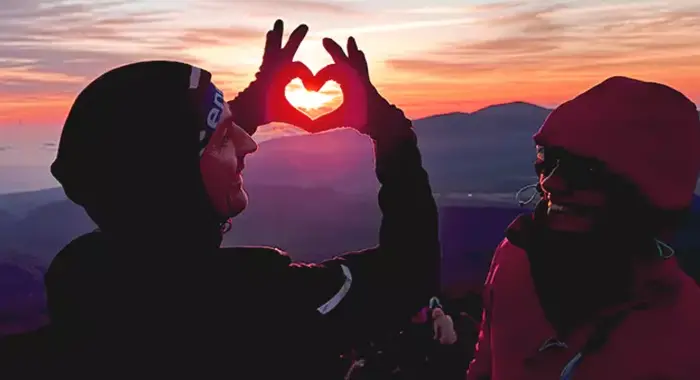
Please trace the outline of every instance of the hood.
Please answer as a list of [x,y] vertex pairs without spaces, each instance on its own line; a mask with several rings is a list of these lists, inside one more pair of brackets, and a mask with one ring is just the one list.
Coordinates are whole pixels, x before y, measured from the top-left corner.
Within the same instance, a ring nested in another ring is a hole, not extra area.
[[105,234],[144,239],[168,240],[178,245],[184,239],[218,239],[220,245],[220,220],[209,203],[201,178],[199,166],[199,153],[209,139],[208,118],[212,105],[212,94],[218,91],[210,81],[211,75],[207,71],[180,62],[150,61],[131,64],[111,70],[90,83],[77,97],[64,124],[56,159],[51,166],[52,175],[61,183],[68,198],[85,209],[87,213]]
[[622,77],[612,77],[558,107],[550,114],[534,137],[536,145],[563,148],[573,154],[596,159],[605,163],[610,171],[632,182],[653,206],[661,210],[682,210],[690,206],[700,169],[700,121],[695,104],[679,92],[665,85]]

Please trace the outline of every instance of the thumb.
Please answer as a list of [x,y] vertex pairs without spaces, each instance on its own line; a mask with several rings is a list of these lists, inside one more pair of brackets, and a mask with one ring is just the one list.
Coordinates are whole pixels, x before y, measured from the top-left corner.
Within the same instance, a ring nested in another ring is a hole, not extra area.
[[341,62],[328,65],[321,69],[315,76],[314,83],[321,86],[328,81],[336,81],[343,89],[354,90],[362,85],[360,77],[353,67],[344,62]]
[[315,133],[322,132],[346,126],[344,122],[346,118],[344,109],[342,104],[340,107],[328,113],[322,115],[313,120],[308,126],[304,127],[305,130],[310,133]]

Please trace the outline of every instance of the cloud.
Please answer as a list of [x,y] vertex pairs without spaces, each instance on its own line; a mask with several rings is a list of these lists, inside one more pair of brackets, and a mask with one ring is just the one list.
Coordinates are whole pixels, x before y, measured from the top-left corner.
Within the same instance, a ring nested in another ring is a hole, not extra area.
[[[498,92],[503,99],[520,100],[524,95],[558,103],[609,76],[626,75],[664,82],[696,96],[700,96],[700,75],[697,70],[700,65],[700,7],[688,5],[665,8],[653,3],[632,3],[613,6],[577,6],[551,5],[537,8],[517,7],[479,19],[465,28],[465,35],[473,36],[469,29],[490,31],[481,38],[469,38],[443,45],[436,49],[417,55],[389,59],[385,63],[390,73],[396,76],[409,76],[420,85],[422,96],[450,97],[451,88],[460,88],[466,99]],[[403,95],[408,90],[397,84],[387,84],[387,90],[401,96],[415,96],[416,91]]]
[[352,3],[352,1],[339,1],[327,0],[323,1],[305,0],[200,0],[195,0],[199,6],[209,7],[214,10],[235,12],[240,9],[246,9],[246,12],[254,16],[273,17],[279,17],[280,14],[287,16],[294,13],[306,16],[310,14],[341,15],[347,17],[358,16],[365,13]]
[[52,151],[56,151],[58,148],[58,144],[55,142],[44,142],[40,147],[40,149],[45,150]]
[[179,38],[180,42],[190,45],[215,45],[229,44],[238,41],[263,40],[267,31],[248,27],[210,27],[208,28],[192,28],[185,30]]
[[458,6],[426,6],[414,8],[409,8],[391,9],[387,11],[390,13],[408,14],[421,15],[451,15],[465,13],[469,13],[501,10],[516,7],[522,4],[522,2],[508,1],[498,2],[472,5]]
[[[313,26],[298,56],[308,64],[326,57],[316,37],[365,34],[362,44],[370,60],[387,58],[383,67],[372,62],[374,79],[383,93],[403,107],[429,112],[459,110],[487,101],[531,100],[554,105],[607,76],[621,74],[665,82],[700,100],[700,8],[694,0],[615,2],[589,4],[585,2],[513,1],[462,6],[448,0],[410,9],[412,2],[395,2],[397,9],[381,10],[367,1],[275,0],[185,0],[173,2],[112,0],[3,0],[0,18],[0,122],[11,122],[37,114],[49,121],[62,117],[75,94],[89,81],[106,70],[133,61],[151,59],[175,59],[200,65],[214,72],[217,85],[230,95],[245,87],[258,66],[266,32],[274,18],[284,15],[287,35],[296,23],[307,21]],[[40,103],[41,113],[32,111]]]
[[467,24],[475,22],[475,17],[460,17],[448,19],[416,21],[388,24],[366,25],[367,26],[328,29],[318,32],[309,33],[313,36],[322,37],[330,35],[351,35],[372,34],[382,32],[393,32],[397,31],[418,29],[442,27]]
[[169,13],[160,11],[126,11],[118,9],[123,4],[117,1],[107,1],[59,3],[49,0],[36,0],[24,1],[12,0],[8,7],[6,3],[0,12],[0,43],[3,47],[0,53],[0,93],[23,93],[61,91],[74,92],[89,79],[108,69],[131,61],[153,58],[164,58],[172,55],[165,47],[175,36],[162,33],[157,24],[166,21]]
[[[134,61],[156,59],[181,60],[209,68],[204,59],[193,47],[204,49],[210,46],[218,46],[249,41],[263,41],[266,30],[242,26],[218,27],[214,26],[200,27],[196,24],[173,28],[173,22],[178,22],[177,14],[173,10],[163,9],[154,6],[125,8],[127,1],[109,0],[62,3],[51,0],[11,0],[9,5],[0,10],[0,43],[4,47],[0,51],[0,93],[11,94],[23,97],[33,93],[74,95],[93,78],[110,69]],[[222,81],[230,81],[241,74],[233,72],[228,64],[228,69],[216,76]],[[5,112],[8,106],[3,104],[0,108]]]

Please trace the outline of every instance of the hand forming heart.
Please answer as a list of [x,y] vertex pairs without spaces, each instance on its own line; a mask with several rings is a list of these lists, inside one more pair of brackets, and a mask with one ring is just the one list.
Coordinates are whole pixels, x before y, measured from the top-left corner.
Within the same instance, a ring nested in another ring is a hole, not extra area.
[[286,45],[282,47],[283,24],[281,20],[277,20],[272,30],[268,31],[262,63],[254,81],[232,101],[228,102],[233,114],[233,120],[250,134],[254,134],[259,126],[275,121],[284,122],[302,127],[306,126],[312,121],[309,117],[289,104],[285,97],[284,88],[293,78],[312,78],[313,75],[306,65],[299,62],[294,62],[293,58],[308,30],[307,26],[301,25],[292,32]]
[[[292,32],[286,45],[282,49],[281,44],[284,23],[278,19],[272,30],[268,32],[262,65],[253,83],[230,102],[235,122],[251,134],[260,126],[274,121],[292,124],[312,133],[340,127],[352,127],[362,131],[367,121],[367,96],[369,88],[373,88],[369,82],[366,59],[351,37],[348,43],[348,57],[340,47],[330,39],[324,39],[324,46],[335,62],[314,75],[303,63],[292,60],[308,30],[307,25],[301,25]],[[307,90],[317,91],[327,82],[332,80],[340,84],[343,94],[343,103],[336,110],[314,119],[292,105],[286,97],[285,90],[287,84],[296,78],[300,79]]]
[[[298,126],[311,133],[342,127],[351,127],[363,132],[367,123],[368,93],[369,89],[374,87],[369,83],[369,75],[366,61],[362,52],[358,49],[354,39],[350,38],[348,44],[349,57],[345,55],[341,47],[329,39],[324,40],[324,46],[334,59],[334,63],[323,68],[316,75],[310,74],[310,70],[302,71],[298,77],[302,82],[306,91],[319,91],[328,81],[334,81],[340,85],[343,96],[343,100],[340,106],[331,111],[311,120],[311,122]],[[287,103],[291,103],[289,97],[286,97]]]

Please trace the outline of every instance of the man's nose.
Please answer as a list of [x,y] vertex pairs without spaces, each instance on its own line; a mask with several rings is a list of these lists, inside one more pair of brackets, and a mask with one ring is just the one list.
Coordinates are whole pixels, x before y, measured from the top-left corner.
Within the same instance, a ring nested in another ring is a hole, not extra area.
[[257,143],[253,140],[251,136],[241,128],[234,128],[236,136],[235,137],[235,143],[236,151],[240,156],[244,156],[253,153],[257,151],[258,147]]

